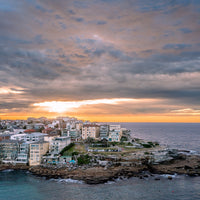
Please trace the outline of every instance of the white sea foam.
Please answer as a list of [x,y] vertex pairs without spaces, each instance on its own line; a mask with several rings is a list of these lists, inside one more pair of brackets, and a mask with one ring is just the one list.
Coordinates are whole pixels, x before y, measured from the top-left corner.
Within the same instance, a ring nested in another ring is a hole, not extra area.
[[115,184],[117,182],[113,181],[109,181],[104,184],[109,184],[110,185],[111,184]]
[[158,175],[165,178],[171,177],[174,178],[176,178],[179,176],[176,174],[172,174],[174,175],[168,174],[161,174],[163,175]]
[[200,152],[192,150],[180,150],[180,153],[187,155],[200,155]]
[[83,181],[71,179],[70,178],[68,179],[49,179],[55,181],[56,181],[60,183],[71,183],[82,184],[85,182]]

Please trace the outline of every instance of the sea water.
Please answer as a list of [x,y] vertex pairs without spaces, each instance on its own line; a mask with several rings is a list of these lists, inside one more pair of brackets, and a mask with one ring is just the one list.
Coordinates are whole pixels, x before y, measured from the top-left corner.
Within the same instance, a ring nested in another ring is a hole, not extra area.
[[[0,172],[0,200],[77,200],[94,200],[112,200],[110,199],[118,200],[158,200],[156,199],[165,200],[200,200],[200,177],[194,177],[174,175],[172,180],[167,179],[167,175],[157,175],[151,176],[145,179],[133,178],[125,180],[117,180],[106,184],[94,185],[88,185],[80,181],[74,181],[70,179],[53,179],[47,180],[47,179],[35,176],[25,171],[4,170],[6,171]],[[199,143],[200,139],[200,124],[189,124],[157,123],[122,123],[122,126],[132,130],[132,133],[134,137],[157,141],[172,148],[179,148],[187,150],[192,150],[196,152],[200,151]],[[158,176],[160,180],[154,180]]]

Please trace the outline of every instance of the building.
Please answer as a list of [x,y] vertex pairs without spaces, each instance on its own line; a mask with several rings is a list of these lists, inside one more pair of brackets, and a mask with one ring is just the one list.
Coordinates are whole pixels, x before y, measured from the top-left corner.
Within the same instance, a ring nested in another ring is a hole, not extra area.
[[30,143],[22,142],[24,143],[20,143],[19,148],[19,152],[16,159],[16,163],[27,164],[28,164],[29,158],[29,151]]
[[116,130],[121,130],[121,125],[117,124],[111,124],[113,125],[109,125],[109,129],[110,128],[109,130],[111,131]]
[[71,138],[67,136],[62,136],[64,137],[57,137],[53,139],[50,143],[50,152],[56,153],[60,153],[60,152],[64,147],[68,146],[71,142]]
[[43,141],[45,136],[48,134],[44,134],[39,132],[33,132],[35,133],[25,134],[16,134],[11,136],[11,139],[14,140],[19,140],[27,142]]
[[47,129],[43,129],[42,132],[42,133],[49,134],[55,129],[49,128],[45,128]]
[[82,131],[82,139],[84,139],[84,140],[88,138],[88,137],[96,139],[99,138],[99,131],[100,129],[98,125],[92,124],[85,124],[84,126],[83,124]]
[[38,130],[32,129],[27,129],[23,132],[25,133],[29,133],[29,134],[37,131]]
[[72,129],[70,130],[69,131],[69,135],[72,139],[76,139],[80,137],[81,133],[81,131],[76,129]]
[[20,140],[25,141],[26,137],[28,134],[24,134],[26,133],[22,134],[19,134],[11,135],[10,139],[13,140],[17,140],[22,141]]
[[109,129],[110,129],[109,125],[100,125],[100,138],[103,139],[107,139],[108,140],[109,133]]
[[109,132],[109,134],[108,141],[111,142],[120,142],[120,140],[122,136],[121,131],[117,130],[113,130]]
[[42,123],[37,123],[35,124],[34,125],[34,129],[39,130],[44,128],[44,124]]
[[112,142],[120,142],[122,135],[122,130],[120,125],[112,125],[108,126],[110,127],[109,131],[109,135],[108,140]]
[[20,144],[21,142],[14,140],[4,140],[0,142],[0,160],[4,162],[14,162],[16,159],[18,155],[20,147]]
[[50,135],[45,135],[44,137],[44,141],[49,142],[49,144],[56,138],[60,136],[57,134],[52,134]]
[[82,130],[83,124],[84,123],[76,123],[75,125],[75,129],[80,130]]
[[33,129],[34,128],[34,124],[26,124],[26,129],[29,130]]
[[40,141],[32,143],[30,145],[30,152],[29,165],[32,166],[36,165],[40,165],[42,158],[42,156],[46,154],[49,149],[49,143],[45,141]]
[[7,140],[9,140],[11,135],[9,134],[0,134],[0,141]]

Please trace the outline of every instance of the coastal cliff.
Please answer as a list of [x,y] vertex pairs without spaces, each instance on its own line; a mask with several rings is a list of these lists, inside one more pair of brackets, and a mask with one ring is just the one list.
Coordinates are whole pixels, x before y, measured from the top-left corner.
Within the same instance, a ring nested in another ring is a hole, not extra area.
[[41,167],[33,167],[28,169],[33,173],[40,176],[44,176],[50,178],[62,178],[66,179],[69,178],[77,180],[81,180],[89,184],[95,184],[104,183],[113,180],[117,178],[124,178],[137,177],[142,178],[148,176],[143,172],[149,172],[153,174],[183,174],[193,176],[200,176],[200,156],[194,155],[189,155],[182,159],[176,159],[158,164],[151,164],[145,163],[145,160],[137,160],[142,164],[134,163],[133,161],[132,166],[119,166],[103,167],[99,166],[95,167],[81,167],[74,169],[66,170],[68,169],[62,168],[58,169],[54,168]]
[[[34,175],[43,176],[47,178],[61,178],[65,179],[70,178],[75,180],[79,180],[83,181],[88,184],[98,184],[113,180],[119,178],[129,178],[134,176],[141,178],[147,177],[152,174],[184,174],[192,176],[200,176],[200,155],[188,155],[180,153],[177,153],[167,157],[163,160],[164,159],[157,160],[152,161],[152,157],[144,157],[137,159],[125,158],[125,160],[119,160],[109,165],[104,163],[104,167],[101,163],[95,166],[93,165],[87,165],[66,167],[50,166],[33,166],[31,167],[23,165],[0,165],[0,170],[12,169],[19,170],[27,170],[34,174]],[[148,172],[148,176],[145,172]]]

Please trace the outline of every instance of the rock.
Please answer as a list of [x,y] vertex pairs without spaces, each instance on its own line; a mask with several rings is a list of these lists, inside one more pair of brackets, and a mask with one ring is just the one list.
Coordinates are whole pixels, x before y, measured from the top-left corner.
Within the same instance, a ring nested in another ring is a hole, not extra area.
[[172,176],[170,176],[166,177],[170,180],[172,180]]
[[186,170],[191,169],[193,168],[187,165],[185,165],[184,168]]

